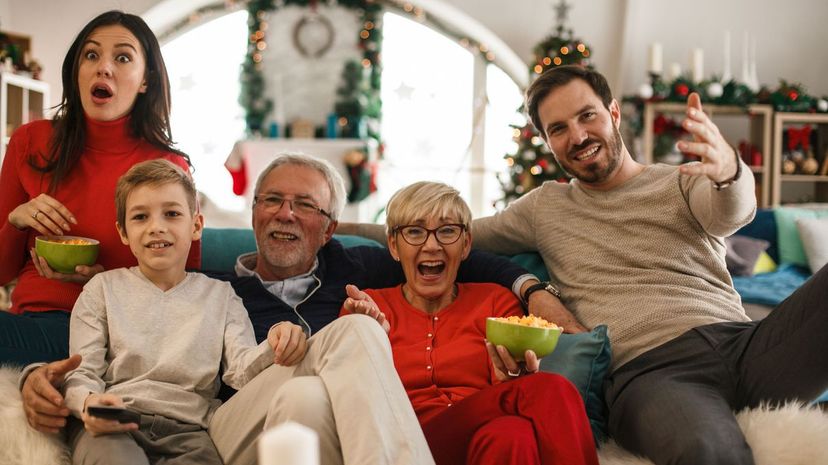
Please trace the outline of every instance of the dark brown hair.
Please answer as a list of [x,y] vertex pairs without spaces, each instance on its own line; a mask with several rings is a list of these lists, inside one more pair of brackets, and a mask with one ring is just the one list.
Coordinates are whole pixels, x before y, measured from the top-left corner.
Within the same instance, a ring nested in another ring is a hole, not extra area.
[[142,162],[136,164],[120,177],[117,183],[115,193],[116,217],[119,226],[125,233],[126,207],[127,197],[138,187],[147,185],[156,187],[168,184],[178,184],[184,189],[191,215],[195,215],[197,197],[195,185],[189,174],[184,172],[180,167],[165,159],[155,159]]
[[547,138],[538,113],[538,108],[541,102],[554,90],[567,84],[576,79],[580,79],[587,83],[601,100],[604,105],[608,110],[613,98],[609,86],[604,76],[594,70],[577,65],[566,65],[558,67],[551,68],[543,73],[530,85],[525,94],[525,107],[532,123],[539,132],[544,140]]
[[145,140],[157,148],[180,155],[191,165],[189,157],[173,147],[169,116],[170,110],[170,87],[166,68],[157,39],[146,23],[138,16],[115,10],[111,10],[101,14],[92,20],[80,31],[65,56],[62,68],[63,95],[53,122],[53,132],[50,142],[48,155],[41,163],[33,153],[29,160],[30,166],[40,172],[52,174],[49,191],[54,192],[60,182],[68,176],[80,157],[86,141],[86,128],[78,81],[79,62],[85,42],[94,30],[102,26],[120,25],[129,30],[139,41],[146,59],[146,92],[138,94],[131,112],[131,136]]

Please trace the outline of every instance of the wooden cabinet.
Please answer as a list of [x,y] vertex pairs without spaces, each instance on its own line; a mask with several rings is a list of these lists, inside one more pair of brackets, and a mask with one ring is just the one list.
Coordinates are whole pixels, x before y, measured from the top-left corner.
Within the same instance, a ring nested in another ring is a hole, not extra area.
[[[828,114],[799,113],[777,112],[774,117],[773,154],[773,169],[772,206],[789,203],[814,202],[828,202]],[[790,126],[802,126],[807,124],[811,125],[816,134],[813,150],[819,166],[816,174],[783,174],[783,167],[786,148],[783,144],[785,138],[784,131]]]
[[[770,105],[750,105],[746,108],[735,106],[725,106],[709,104],[704,104],[703,109],[719,126],[728,141],[736,146],[740,140],[746,140],[762,154],[762,161],[760,165],[750,167],[756,179],[756,186],[757,204],[761,207],[767,207],[770,203],[772,197],[771,152],[773,110]],[[642,152],[643,163],[651,163],[655,162],[654,154],[655,142],[654,123],[658,114],[668,114],[680,121],[686,110],[686,104],[669,102],[645,103],[643,119]],[[734,126],[735,132],[730,134],[729,128],[724,126]],[[740,124],[731,124],[734,120],[742,120]]]
[[45,82],[10,73],[0,73],[0,162],[2,162],[11,134],[20,126],[31,121],[45,118],[45,106],[49,104],[49,85]]

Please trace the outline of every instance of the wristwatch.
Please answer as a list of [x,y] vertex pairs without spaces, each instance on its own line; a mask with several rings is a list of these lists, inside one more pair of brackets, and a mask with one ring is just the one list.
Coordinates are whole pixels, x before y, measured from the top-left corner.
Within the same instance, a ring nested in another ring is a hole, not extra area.
[[548,281],[545,281],[534,284],[527,288],[522,297],[524,302],[528,303],[530,295],[537,291],[543,290],[550,293],[554,296],[559,299],[561,298],[561,294],[559,290],[555,285]]
[[717,191],[720,191],[730,186],[734,183],[741,177],[742,169],[742,164],[739,157],[738,152],[734,147],[733,149],[736,157],[736,161],[737,169],[735,175],[731,178],[727,180],[720,182],[713,182],[714,186]]

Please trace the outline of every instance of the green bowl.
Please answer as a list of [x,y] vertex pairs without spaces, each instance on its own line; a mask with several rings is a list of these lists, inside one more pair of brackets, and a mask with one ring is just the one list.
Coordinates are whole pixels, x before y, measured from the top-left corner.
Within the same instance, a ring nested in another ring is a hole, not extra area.
[[[36,239],[35,250],[38,256],[44,257],[51,268],[55,271],[69,274],[75,272],[76,265],[92,265],[96,263],[99,251],[99,241],[83,237],[73,236],[38,236]],[[55,241],[65,241],[68,240],[82,240],[89,243],[84,245],[78,244],[68,244]]]
[[491,317],[486,320],[486,339],[493,344],[504,346],[517,361],[524,361],[525,350],[532,350],[540,358],[552,353],[556,347],[562,328],[545,328],[533,327],[500,321]]

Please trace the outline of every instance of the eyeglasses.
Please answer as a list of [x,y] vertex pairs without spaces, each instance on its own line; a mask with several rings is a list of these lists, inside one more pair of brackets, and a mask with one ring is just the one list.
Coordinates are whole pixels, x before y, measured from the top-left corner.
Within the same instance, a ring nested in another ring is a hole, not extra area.
[[269,194],[259,195],[254,197],[254,206],[261,206],[265,212],[271,213],[275,213],[280,210],[285,202],[287,202],[292,213],[297,216],[304,217],[309,217],[317,213],[321,214],[331,220],[334,220],[331,214],[308,200],[298,199],[288,199],[277,195]]
[[394,233],[399,233],[407,243],[414,246],[418,246],[424,244],[428,239],[429,235],[433,234],[438,243],[445,245],[449,245],[455,243],[466,229],[466,225],[462,224],[445,224],[433,229],[428,229],[421,226],[413,225],[408,225],[398,226],[393,229]]

